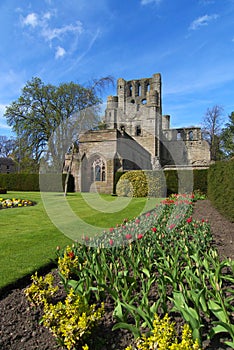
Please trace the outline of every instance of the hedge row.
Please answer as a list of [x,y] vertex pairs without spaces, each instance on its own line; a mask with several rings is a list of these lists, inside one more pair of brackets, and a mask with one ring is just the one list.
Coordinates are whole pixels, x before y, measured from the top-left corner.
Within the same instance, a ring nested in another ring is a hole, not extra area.
[[208,177],[208,169],[195,169],[193,170],[168,170],[164,171],[166,181],[167,191],[167,195],[174,193],[190,193],[198,190],[207,195]]
[[155,171],[140,171],[142,170],[129,171],[124,173],[118,172],[115,177],[116,185],[116,194],[120,196],[127,196],[142,197],[146,196],[155,197],[164,197],[174,193],[190,193],[198,190],[205,194],[207,193],[207,177],[208,169],[202,169],[200,170],[197,169],[193,170],[177,170]]
[[234,159],[226,162],[217,162],[210,166],[208,174],[208,197],[212,203],[219,211],[221,213],[234,223],[234,180],[233,182],[234,176]]
[[165,179],[161,171],[149,171],[136,170],[125,172],[122,176],[118,176],[119,180],[116,187],[116,193],[118,196],[137,197],[165,197],[166,193],[165,190],[166,188],[165,183]]
[[[66,174],[59,175],[59,174],[17,174],[12,173],[10,174],[0,174],[0,188],[6,189],[9,191],[38,191],[59,192],[64,192],[64,187],[66,176]],[[74,179],[72,175],[70,175],[68,185],[68,192],[74,192]]]

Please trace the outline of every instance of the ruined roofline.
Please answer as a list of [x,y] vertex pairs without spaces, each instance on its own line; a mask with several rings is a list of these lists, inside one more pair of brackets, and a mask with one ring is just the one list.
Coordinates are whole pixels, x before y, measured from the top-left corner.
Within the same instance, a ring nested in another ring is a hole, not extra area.
[[160,73],[156,73],[154,74],[150,77],[145,77],[134,79],[126,80],[123,78],[118,78],[117,81],[120,81],[121,80],[127,83],[134,82],[149,80],[151,80],[155,78],[162,80],[161,79],[161,75]]

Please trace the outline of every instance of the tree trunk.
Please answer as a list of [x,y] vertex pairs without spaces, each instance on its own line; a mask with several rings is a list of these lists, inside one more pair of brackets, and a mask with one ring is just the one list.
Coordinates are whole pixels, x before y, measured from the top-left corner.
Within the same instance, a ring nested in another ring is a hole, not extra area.
[[69,177],[71,173],[72,165],[73,161],[74,147],[74,142],[72,145],[71,153],[71,157],[67,173],[65,181],[64,192],[64,196],[68,195],[67,194],[67,189],[68,185]]

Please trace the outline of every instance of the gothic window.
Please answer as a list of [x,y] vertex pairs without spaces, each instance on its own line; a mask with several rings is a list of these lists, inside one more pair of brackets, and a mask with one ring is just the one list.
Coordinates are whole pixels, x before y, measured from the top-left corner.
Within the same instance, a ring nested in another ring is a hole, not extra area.
[[132,85],[129,85],[129,96],[132,96]]
[[137,125],[136,128],[135,132],[136,130],[136,136],[140,136],[141,134],[141,126],[139,125]]
[[178,130],[177,136],[177,140],[182,140],[181,132],[179,131]]
[[141,86],[139,83],[137,86],[137,96],[141,96]]
[[95,160],[92,165],[92,181],[105,181],[106,179],[106,168],[105,163],[102,158],[99,158]]
[[189,131],[189,141],[192,141],[193,139],[193,131]]
[[96,165],[95,168],[95,181],[100,181],[101,177],[101,167],[98,165]]
[[147,104],[147,100],[145,99],[144,99],[141,101],[143,105]]
[[146,86],[146,91],[149,92],[150,90],[150,86],[149,82]]

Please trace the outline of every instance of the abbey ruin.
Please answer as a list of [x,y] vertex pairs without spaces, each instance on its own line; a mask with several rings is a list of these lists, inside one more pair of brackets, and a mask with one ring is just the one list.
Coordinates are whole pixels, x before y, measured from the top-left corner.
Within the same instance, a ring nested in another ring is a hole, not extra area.
[[[116,171],[126,171],[140,169],[144,170],[173,169],[181,169],[208,168],[210,161],[210,151],[208,143],[202,139],[201,129],[197,127],[170,128],[170,115],[162,115],[161,74],[155,74],[150,78],[146,78],[127,81],[120,77],[117,82],[117,95],[108,97],[107,104],[103,121],[105,126],[104,130],[90,130],[79,137],[79,150],[73,156],[71,173],[75,180],[75,190],[84,192],[97,191],[101,193],[113,193],[114,179]],[[65,168],[66,170],[71,159],[71,155],[66,155]]]

